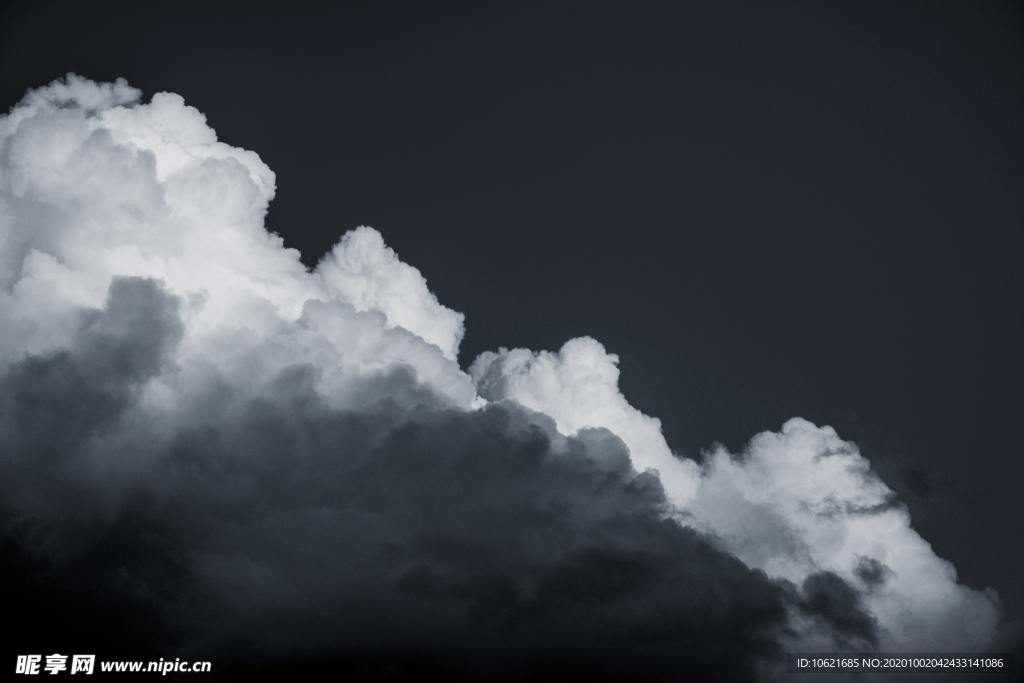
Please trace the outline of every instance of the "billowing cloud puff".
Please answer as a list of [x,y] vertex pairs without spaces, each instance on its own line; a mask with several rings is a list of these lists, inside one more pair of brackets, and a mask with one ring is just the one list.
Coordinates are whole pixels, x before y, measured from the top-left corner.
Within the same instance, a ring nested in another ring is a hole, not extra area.
[[998,615],[996,594],[973,590],[958,584],[954,565],[936,556],[930,545],[912,529],[907,509],[895,499],[895,494],[876,476],[855,445],[839,438],[834,430],[795,417],[784,424],[779,433],[766,432],[756,436],[740,456],[733,456],[720,447],[707,456],[700,490],[690,509],[699,526],[720,540],[721,544],[750,566],[762,569],[771,576],[797,581],[823,569],[845,579],[862,594],[869,613],[878,621],[880,645],[895,651],[928,651],[984,650],[997,627]]
[[997,599],[958,584],[955,571],[911,527],[906,513],[856,449],[832,431],[798,419],[753,439],[742,455],[715,450],[698,462],[672,452],[656,419],[636,411],[619,391],[617,359],[591,338],[572,339],[557,353],[505,349],[481,355],[465,373],[457,362],[464,316],[441,305],[418,270],[402,262],[371,227],[349,231],[312,271],[263,224],[276,178],[256,154],[221,142],[202,114],[177,95],[159,92],[147,103],[127,83],[101,84],[71,76],[29,93],[0,123],[0,506],[5,575],[28,621],[19,646],[54,630],[34,610],[75,597],[75,616],[63,626],[67,642],[157,648],[270,665],[292,657],[334,658],[352,674],[534,675],[563,671],[655,678],[698,669],[731,680],[769,675],[781,651],[795,648],[984,649],[998,628]]
[[417,269],[400,261],[394,251],[385,245],[380,233],[370,228],[362,227],[345,234],[329,255],[320,262],[315,270],[331,294],[348,302],[358,310],[377,310],[384,314],[389,325],[403,327],[439,347],[447,358],[455,360],[463,334],[463,315],[441,305],[427,287],[425,280]]
[[998,613],[995,593],[972,590],[958,584],[954,565],[936,556],[930,546],[911,527],[908,513],[853,444],[840,439],[831,427],[819,427],[798,417],[787,422],[779,433],[758,434],[743,453],[735,457],[720,447],[707,454],[701,466],[673,454],[662,435],[659,422],[632,407],[618,389],[618,359],[592,338],[569,340],[557,354],[517,349],[482,354],[470,369],[482,395],[492,400],[507,399],[553,417],[562,432],[571,434],[582,428],[604,427],[620,436],[628,447],[635,467],[657,469],[668,497],[679,508],[683,522],[705,532],[749,566],[799,585],[822,570],[849,582],[861,594],[869,614],[878,622],[880,645],[891,650],[929,649],[948,651],[985,648],[997,626]]
[[585,427],[605,427],[625,441],[638,468],[657,470],[671,499],[682,508],[693,498],[699,484],[700,473],[694,462],[676,457],[662,436],[660,420],[644,414],[632,407],[618,389],[618,357],[608,353],[600,343],[590,338],[568,340],[558,353],[517,349],[483,353],[471,366],[470,371],[482,396],[491,400],[509,399],[521,405],[551,416],[563,433],[572,434]]

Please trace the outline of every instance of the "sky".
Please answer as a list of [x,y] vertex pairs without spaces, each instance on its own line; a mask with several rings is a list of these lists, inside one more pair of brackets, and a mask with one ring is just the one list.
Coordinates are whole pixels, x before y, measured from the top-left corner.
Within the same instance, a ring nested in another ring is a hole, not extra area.
[[[569,653],[589,636],[564,576],[594,570],[593,586],[620,575],[651,577],[596,621],[610,634],[636,626],[622,616],[665,599],[698,600],[677,586],[678,556],[699,576],[722,576],[725,593],[758,609],[720,617],[722,634],[737,619],[753,627],[735,640],[745,674],[763,676],[759,656],[809,643],[879,645],[899,621],[867,578],[887,572],[828,545],[836,533],[953,562],[957,580],[934,568],[924,601],[987,621],[986,587],[999,592],[1003,622],[1019,619],[1024,603],[1018,419],[1022,406],[1021,228],[1024,191],[1024,13],[1013,3],[558,4],[251,4],[243,13],[225,3],[11,3],[0,9],[0,90],[5,108],[70,71],[107,87],[73,83],[40,98],[40,139],[28,127],[4,129],[3,186],[14,236],[6,245],[3,445],[7,452],[84,452],[63,470],[69,488],[50,489],[34,465],[17,465],[4,488],[17,520],[36,519],[47,547],[64,547],[82,509],[111,526],[102,541],[132,559],[150,555],[131,542],[134,526],[159,528],[181,585],[137,571],[174,596],[186,622],[198,619],[188,602],[239,584],[268,597],[267,614],[289,601],[286,586],[305,586],[302,600],[350,600],[363,573],[332,588],[328,572],[269,571],[256,560],[296,549],[253,540],[275,522],[246,512],[229,525],[213,491],[226,485],[240,511],[281,505],[281,519],[316,540],[355,534],[348,521],[312,521],[289,506],[296,493],[265,473],[289,466],[269,455],[249,474],[231,455],[252,447],[253,410],[290,428],[313,463],[338,438],[386,455],[351,481],[407,481],[417,469],[404,438],[441,458],[452,480],[493,492],[510,466],[522,488],[569,500],[590,497],[594,470],[556,454],[573,452],[617,482],[606,504],[551,526],[508,531],[513,545],[531,537],[551,603],[566,600],[568,619],[542,622]],[[464,542],[423,541],[401,506],[367,501],[341,483],[314,495],[375,511],[396,546],[437,551],[398,580],[407,590],[472,596],[511,623],[528,623],[545,609],[508,606],[465,575],[451,587],[435,575],[487,535],[461,523],[466,508],[440,508],[437,526],[458,528]],[[97,124],[112,135],[75,164],[55,162],[40,146],[96,115],[167,91],[184,97]],[[220,446],[195,445],[197,419],[176,402],[209,396],[210,363],[222,368],[225,404],[245,406],[202,422]],[[552,551],[563,528],[608,539],[639,567],[601,546],[590,563]],[[10,419],[19,409],[55,401],[49,413],[75,425],[66,444]],[[112,590],[94,549],[42,553],[45,562],[93,575],[96,596]],[[166,527],[165,511],[145,509],[122,523],[117,511],[154,492],[195,513]],[[836,501],[874,513],[810,522],[795,503]],[[94,421],[115,437],[126,470],[95,462]],[[813,562],[755,541],[777,533],[813,547]],[[768,491],[795,504],[779,513],[779,529],[758,529]],[[197,158],[234,159],[185,179],[175,144]],[[623,462],[658,469],[663,493],[639,488]],[[231,353],[236,320],[244,320],[266,344]],[[460,453],[484,450],[493,461],[487,473],[463,470]],[[810,452],[836,453],[849,468],[823,476]],[[226,627],[207,638],[224,650],[255,635]],[[656,512],[667,504],[686,510],[688,522],[665,530]],[[85,487],[94,466],[120,483],[113,494]],[[169,482],[193,480],[211,491],[180,502]],[[31,262],[31,249],[73,266],[66,277]],[[382,598],[363,609],[408,617],[408,605]],[[617,663],[672,657],[641,643]],[[139,442],[155,443],[156,461],[144,467],[129,457]],[[422,622],[459,632],[447,611],[425,611]],[[113,338],[133,362],[126,367],[103,355]],[[344,573],[336,556],[314,552],[306,560]],[[65,397],[103,395],[95,415]],[[532,452],[535,469],[517,470],[507,453]],[[219,464],[207,478],[182,464],[206,459]],[[316,488],[317,474],[298,468],[294,484]],[[312,379],[285,360],[314,357]],[[879,479],[842,479],[868,462]],[[404,499],[437,502],[424,483]],[[946,642],[922,625],[917,645]],[[238,466],[250,487],[220,478]],[[245,624],[249,607],[232,603],[228,611]],[[140,414],[163,416],[149,434]],[[514,647],[533,654],[538,646],[523,637]],[[72,490],[65,508],[45,502]],[[205,310],[189,297],[210,291]],[[171,474],[154,484],[145,468]],[[780,623],[798,634],[780,643]],[[608,511],[640,510],[626,521]]]

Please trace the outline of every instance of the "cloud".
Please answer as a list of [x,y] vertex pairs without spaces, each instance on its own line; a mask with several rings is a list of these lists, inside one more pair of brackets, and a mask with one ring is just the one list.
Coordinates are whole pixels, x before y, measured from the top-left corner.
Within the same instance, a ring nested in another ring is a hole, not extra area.
[[[841,440],[831,427],[819,427],[802,419],[791,419],[776,433],[759,433],[738,457],[718,448],[706,457],[701,488],[690,509],[695,518],[727,548],[750,566],[761,568],[772,576],[799,582],[819,571],[829,571],[860,588],[865,605],[880,627],[880,644],[891,650],[923,650],[948,651],[985,649],[998,625],[998,601],[991,591],[976,591],[959,584],[954,566],[936,555],[929,544],[912,528],[908,510],[896,500],[894,493],[874,473],[854,444]],[[887,569],[865,573],[865,566]]]
[[[354,410],[332,408],[322,396],[315,366],[299,363],[281,370],[267,389],[248,393],[212,381],[216,400],[203,401],[185,417],[156,411],[141,400],[146,384],[167,371],[182,340],[181,302],[152,280],[117,278],[102,309],[84,312],[69,349],[15,361],[0,381],[4,405],[0,448],[6,455],[2,492],[18,560],[6,570],[29,615],[58,596],[74,596],[78,621],[64,622],[64,633],[45,620],[36,633],[102,648],[173,646],[181,656],[216,656],[222,663],[258,666],[331,654],[345,666],[378,656],[407,663],[409,675],[421,675],[424,668],[523,675],[563,670],[659,678],[680,670],[705,670],[732,680],[752,677],[760,657],[778,653],[777,635],[796,602],[791,593],[715,547],[705,537],[666,518],[667,503],[657,476],[635,472],[623,442],[605,430],[585,430],[570,438],[559,433],[550,419],[511,405],[491,405],[475,411],[447,408],[406,370],[396,366],[374,380],[389,393]],[[154,632],[94,632],[111,606]],[[40,564],[56,575],[51,585],[33,585]],[[406,391],[419,401],[395,402]]]
[[[492,400],[508,400],[552,416],[567,435],[586,427],[604,427],[619,435],[629,448],[634,465],[657,470],[670,500],[679,508],[681,521],[714,537],[719,546],[772,577],[803,585],[826,573],[860,588],[862,605],[879,630],[879,646],[895,651],[984,649],[998,625],[998,600],[991,591],[976,591],[958,584],[954,565],[936,556],[930,546],[912,529],[908,513],[853,444],[840,439],[834,430],[795,417],[778,431],[756,435],[742,454],[734,455],[719,447],[706,454],[700,463],[674,455],[662,435],[659,422],[632,407],[618,389],[618,358],[593,339],[582,338],[569,341],[556,353],[515,349],[483,354],[470,369],[482,395]],[[863,568],[874,563],[889,568],[865,582]]]
[[481,395],[490,400],[509,400],[552,417],[563,433],[574,433],[581,428],[598,426],[607,428],[621,437],[629,447],[634,463],[641,468],[652,468],[658,471],[669,495],[679,506],[685,506],[695,493],[699,484],[700,473],[695,463],[675,456],[662,436],[660,420],[645,415],[631,406],[618,389],[618,358],[593,339],[585,337],[570,340],[556,353],[543,351],[535,353],[524,348],[483,353],[471,366],[470,371]]
[[358,310],[377,310],[384,314],[389,326],[399,326],[436,345],[447,358],[454,360],[458,354],[458,348],[464,333],[463,315],[441,305],[427,286],[426,281],[418,270],[400,261],[394,251],[385,245],[381,234],[370,228],[362,227],[345,234],[329,255],[318,264],[316,272],[331,294],[350,303]]
[[[276,179],[257,154],[221,143],[203,115],[175,94],[158,93],[147,103],[127,83],[101,84],[71,76],[29,93],[0,123],[0,498],[6,577],[18,596],[28,640],[44,636],[137,650],[167,647],[263,665],[330,658],[354,675],[400,675],[526,676],[564,672],[651,679],[698,671],[731,680],[769,676],[782,651],[795,648],[980,649],[990,644],[999,623],[996,597],[959,585],[953,565],[937,557],[860,453],[831,430],[797,419],[753,439],[741,455],[718,448],[697,461],[678,456],[665,441],[659,421],[633,408],[619,390],[617,359],[591,338],[574,339],[554,353],[515,349],[483,354],[464,372],[457,362],[464,317],[440,304],[417,269],[402,262],[371,227],[348,232],[312,271],[263,224]],[[58,630],[32,607],[62,605],[72,598],[74,616]]]

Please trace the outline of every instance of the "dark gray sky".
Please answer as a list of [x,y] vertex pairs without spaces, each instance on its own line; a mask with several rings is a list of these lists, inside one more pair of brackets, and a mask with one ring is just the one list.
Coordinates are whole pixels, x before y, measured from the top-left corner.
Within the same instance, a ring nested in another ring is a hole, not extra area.
[[642,411],[662,418],[671,445],[691,455],[719,440],[737,449],[750,436],[795,415],[830,424],[861,446],[888,483],[908,500],[917,530],[958,566],[965,583],[997,587],[1014,614],[1024,609],[1019,493],[1024,467],[1018,433],[1022,403],[1021,231],[1024,212],[1024,11],[1015,3],[987,2],[557,4],[250,3],[248,10],[182,3],[5,3],[0,12],[0,99],[10,107],[26,90],[72,71],[100,81],[122,76],[145,91],[174,90],[202,111],[228,143],[257,151],[279,177],[269,224],[312,263],[348,228],[367,223],[381,230],[405,261],[419,266],[442,302],[468,315],[462,362],[501,344],[553,349],[572,336],[591,334],[621,356],[623,393]]

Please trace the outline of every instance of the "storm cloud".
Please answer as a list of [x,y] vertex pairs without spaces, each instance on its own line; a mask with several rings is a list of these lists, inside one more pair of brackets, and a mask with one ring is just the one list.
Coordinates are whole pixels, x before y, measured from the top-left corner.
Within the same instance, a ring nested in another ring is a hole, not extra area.
[[203,115],[177,95],[158,92],[148,103],[124,81],[106,85],[72,76],[31,92],[0,123],[0,480],[6,575],[25,617],[24,646],[58,637],[44,607],[74,597],[74,619],[65,619],[59,638],[103,648],[211,658],[247,667],[330,660],[354,675],[526,676],[556,672],[653,679],[696,670],[730,680],[771,677],[784,652],[800,649],[985,649],[997,634],[998,597],[957,583],[956,571],[913,530],[907,512],[861,454],[831,429],[793,418],[776,433],[759,434],[740,455],[715,448],[696,461],[678,455],[664,439],[659,421],[634,409],[619,390],[617,358],[591,337],[570,340],[557,352],[498,349],[462,370],[457,359],[465,318],[437,301],[419,270],[401,261],[377,231],[363,226],[346,234],[312,271],[263,223],[276,178],[255,153],[221,143]]

